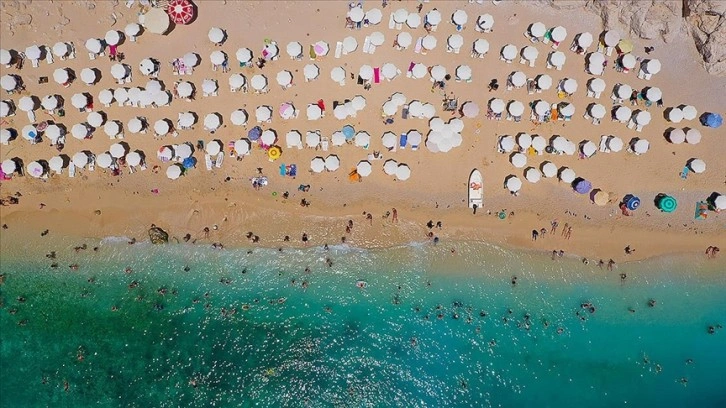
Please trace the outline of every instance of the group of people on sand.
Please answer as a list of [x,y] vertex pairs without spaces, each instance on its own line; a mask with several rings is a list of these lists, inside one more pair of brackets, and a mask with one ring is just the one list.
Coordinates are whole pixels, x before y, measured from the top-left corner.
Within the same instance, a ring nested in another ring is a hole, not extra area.
[[705,253],[708,259],[709,258],[716,258],[720,250],[719,247],[714,246],[710,246],[706,249]]
[[[532,241],[537,241],[538,238],[544,238],[548,231],[545,227],[538,230],[536,229],[532,229],[531,237]],[[561,233],[561,236],[568,240],[571,236],[572,232],[572,227],[565,223]],[[557,220],[552,220],[551,225],[550,234],[552,235],[556,233],[557,228],[559,225]]]

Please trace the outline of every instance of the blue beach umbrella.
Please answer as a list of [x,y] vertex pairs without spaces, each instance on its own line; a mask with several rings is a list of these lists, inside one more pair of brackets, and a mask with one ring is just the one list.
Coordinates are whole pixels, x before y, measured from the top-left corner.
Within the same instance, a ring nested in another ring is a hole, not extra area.
[[355,134],[355,129],[350,125],[346,125],[342,128],[342,132],[347,140],[352,140]]
[[197,161],[195,157],[189,157],[185,159],[184,159],[182,164],[185,169],[193,168],[197,165],[196,164]]
[[574,188],[575,191],[580,194],[587,194],[591,189],[592,191],[592,183],[587,180],[579,178],[579,179],[575,181]]
[[262,129],[258,126],[253,127],[248,133],[248,137],[251,141],[255,141],[259,139],[262,133]]
[[635,210],[639,207],[640,203],[640,199],[632,194],[629,194],[624,197],[624,202],[628,210]]
[[720,114],[712,113],[707,113],[701,116],[701,123],[705,126],[713,128],[719,128],[723,123],[723,119]]

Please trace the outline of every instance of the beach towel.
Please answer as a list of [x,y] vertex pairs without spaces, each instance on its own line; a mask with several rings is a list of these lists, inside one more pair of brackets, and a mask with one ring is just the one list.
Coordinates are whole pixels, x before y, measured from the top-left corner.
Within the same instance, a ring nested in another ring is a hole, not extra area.
[[285,164],[286,163],[281,163],[279,169],[279,173],[281,176],[285,176],[287,173],[287,168]]
[[380,83],[380,69],[381,68],[378,67],[374,68],[374,83]]
[[708,205],[705,201],[703,201],[696,202],[695,216],[693,217],[698,220],[703,220],[707,218]]
[[407,135],[406,133],[402,133],[400,136],[400,144],[399,144],[401,149],[405,149],[405,148],[407,144]]
[[292,177],[296,177],[297,173],[297,168],[296,164],[291,164],[290,167],[289,175]]

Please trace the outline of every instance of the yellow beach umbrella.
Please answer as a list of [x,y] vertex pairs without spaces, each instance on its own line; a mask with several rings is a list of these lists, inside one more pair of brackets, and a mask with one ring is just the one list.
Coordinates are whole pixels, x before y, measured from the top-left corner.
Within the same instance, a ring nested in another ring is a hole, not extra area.
[[273,146],[268,150],[267,155],[268,153],[268,158],[272,161],[276,160],[281,157],[281,152],[282,154],[281,148],[278,146]]
[[601,190],[597,190],[594,194],[593,196],[593,200],[596,205],[601,206],[605,206],[609,201],[609,194]]
[[621,39],[617,45],[617,49],[622,53],[626,54],[632,52],[634,48],[634,46],[631,40],[627,39]]

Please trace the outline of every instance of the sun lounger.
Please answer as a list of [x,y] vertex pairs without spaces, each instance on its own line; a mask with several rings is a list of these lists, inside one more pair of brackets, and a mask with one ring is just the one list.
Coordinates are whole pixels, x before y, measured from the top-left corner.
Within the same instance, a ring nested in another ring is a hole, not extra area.
[[54,59],[52,51],[47,47],[45,47],[46,55],[46,61],[49,65],[53,63],[54,61]]
[[393,11],[390,15],[389,20],[389,26],[388,24],[389,29],[393,30],[396,26],[396,23],[394,18]]
[[68,167],[69,171],[68,175],[70,178],[74,178],[76,173],[76,166],[71,162]]
[[405,149],[405,148],[407,144],[407,135],[406,133],[402,133],[400,136],[400,141],[399,146],[402,150]]
[[423,48],[422,45],[422,37],[419,37],[416,42],[414,50],[415,53],[421,53]]
[[335,58],[338,59],[342,56],[340,55],[343,54],[347,55],[347,51],[346,53],[343,49],[343,43],[340,41],[338,41],[336,45],[335,54]]
[[363,53],[369,53],[371,45],[370,37],[368,36],[366,36],[364,40],[364,44],[362,49]]
[[205,154],[205,164],[208,171],[211,171],[213,165],[211,157],[209,154]]
[[322,139],[321,137],[321,142],[322,150],[324,151],[328,151],[329,147],[329,138],[325,137],[323,137]]
[[215,163],[216,168],[221,168],[224,158],[224,152],[222,151],[220,151],[217,155]]

